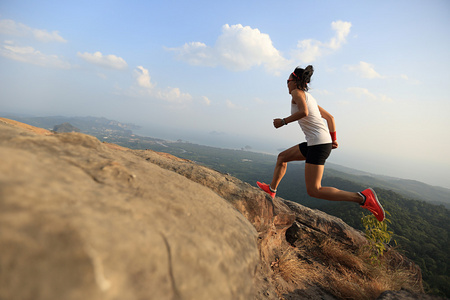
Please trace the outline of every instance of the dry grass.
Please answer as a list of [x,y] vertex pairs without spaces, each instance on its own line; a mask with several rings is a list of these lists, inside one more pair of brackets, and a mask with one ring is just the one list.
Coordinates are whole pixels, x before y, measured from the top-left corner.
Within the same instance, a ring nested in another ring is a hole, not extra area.
[[336,268],[335,265],[330,268],[329,277],[329,289],[337,296],[342,299],[376,299],[383,291],[390,290],[399,290],[402,288],[417,292],[423,292],[420,280],[416,269],[412,269],[404,265],[403,261],[399,261],[400,255],[394,251],[386,253],[379,260],[375,262],[370,258],[371,254],[366,247],[361,248],[352,256],[349,252],[344,249],[339,249],[339,245],[335,244],[336,249],[332,251],[325,246],[324,251],[328,251],[328,255],[331,255],[331,262],[337,263],[346,268]]
[[[317,286],[327,291],[340,299],[353,299],[364,300],[375,299],[383,292],[387,290],[399,290],[403,288],[419,293],[423,291],[418,270],[405,263],[404,258],[395,251],[389,251],[375,264],[370,258],[371,254],[366,247],[352,251],[345,246],[331,239],[327,239],[318,245],[311,245],[311,249],[300,250],[294,247],[287,248],[279,258],[272,263],[275,279],[278,283],[278,291],[280,295],[297,290],[304,290],[312,286]],[[311,253],[313,249],[316,256],[316,261],[306,261],[301,257],[307,257],[302,251]]]
[[288,294],[295,290],[306,290],[312,285],[315,280],[315,274],[314,267],[307,262],[299,258],[303,255],[296,247],[288,247],[281,256],[272,263],[271,267],[274,272],[273,277],[276,289],[280,299],[284,299],[282,295]]
[[299,259],[300,251],[295,248],[291,247],[281,256],[274,266],[277,267],[280,275],[286,282],[291,282],[297,285],[302,285],[307,282],[311,281],[312,277],[314,277],[313,270],[312,266],[306,262]]
[[322,242],[320,247],[323,257],[322,259],[326,261],[331,262],[336,266],[352,270],[357,272],[363,274],[367,272],[366,258],[359,251],[355,253],[345,248],[340,244],[332,239],[327,239]]
[[396,251],[391,249],[386,252],[380,260],[380,264],[371,264],[372,269],[370,270],[370,274],[377,278],[379,282],[383,285],[384,290],[390,289],[391,290],[398,290],[402,288],[418,293],[424,293],[421,278],[421,274],[419,269],[409,262]]
[[326,281],[323,285],[325,289],[341,299],[375,299],[380,293],[376,286],[368,287],[363,277],[347,269],[344,269],[337,272],[334,270],[330,269],[327,276],[325,277]]

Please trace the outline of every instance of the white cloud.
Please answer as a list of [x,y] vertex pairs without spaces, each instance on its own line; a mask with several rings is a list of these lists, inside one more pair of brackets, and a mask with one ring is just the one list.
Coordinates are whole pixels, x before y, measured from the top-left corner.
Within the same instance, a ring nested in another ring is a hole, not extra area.
[[71,65],[56,55],[50,55],[44,54],[30,46],[23,47],[10,44],[4,44],[0,49],[0,55],[7,58],[18,61],[45,67],[57,68],[62,69],[67,69],[71,68]]
[[60,36],[58,31],[49,32],[43,29],[34,29],[24,24],[8,19],[2,19],[0,22],[0,34],[26,37],[31,36],[35,39],[42,42],[61,42],[63,43],[68,42],[64,38]]
[[393,102],[393,99],[387,96],[388,95],[381,94],[378,96],[378,100],[382,102]]
[[227,99],[225,102],[225,104],[228,109],[235,110],[246,110],[248,109],[244,107],[235,103],[230,100]]
[[400,77],[402,79],[412,84],[417,85],[421,83],[420,81],[415,79],[409,78],[410,77],[405,74],[401,74]]
[[191,102],[192,96],[188,93],[184,93],[178,88],[168,87],[164,90],[156,88],[156,84],[151,83],[151,78],[148,69],[146,69],[142,66],[138,66],[134,71],[135,76],[138,89],[137,91],[139,96],[146,97],[152,97],[163,100],[170,103],[175,104],[187,104]]
[[209,98],[205,96],[202,97],[203,102],[206,106],[210,106],[211,102]]
[[[268,72],[279,75],[281,71],[289,69],[292,64],[292,60],[287,59],[275,48],[269,35],[261,32],[257,29],[239,24],[231,26],[227,24],[222,27],[222,34],[218,37],[214,46],[209,46],[201,42],[191,42],[177,48],[169,48],[168,50],[175,52],[178,59],[193,65],[197,65],[213,67],[221,65],[228,69],[235,71],[244,71],[256,66],[264,66]],[[341,48],[346,43],[352,24],[349,22],[339,21],[331,22],[331,28],[336,34],[327,42],[323,42],[312,39],[307,39],[299,41],[296,49],[291,52],[292,58],[303,63],[310,63],[314,61],[319,57],[333,52]]]
[[30,32],[31,28],[21,23],[18,23],[12,20],[8,19],[4,19],[0,20],[0,34],[10,35],[17,36],[21,36],[26,35],[27,32]]
[[364,78],[372,79],[377,78],[384,78],[379,73],[375,71],[374,66],[371,64],[366,62],[360,61],[358,65],[349,66],[348,69],[349,70],[353,72],[355,72],[360,76]]
[[51,42],[55,41],[56,42],[61,42],[63,43],[68,42],[65,39],[60,36],[58,31],[47,32],[46,30],[37,29],[33,29],[32,32],[33,36],[38,40],[42,42]]
[[354,87],[349,87],[351,88],[347,88],[347,92],[348,92],[354,95],[359,98],[368,99],[373,101],[388,102],[392,102],[393,100],[387,96],[383,94],[379,94],[378,96],[372,93],[367,89],[366,88]]
[[236,109],[237,107],[238,106],[231,101],[227,99],[226,102],[226,104],[227,108],[232,109]]
[[304,63],[311,63],[317,59],[317,58],[323,54],[323,48],[322,44],[318,41],[312,40],[313,39],[309,39],[307,40],[303,40],[298,42],[297,46],[298,50],[294,50],[293,52],[293,56],[297,58],[299,60]]
[[[0,55],[7,58],[14,60],[39,66],[64,69],[68,69],[72,67],[70,63],[67,62],[57,55],[51,55],[43,53],[30,46],[17,46],[14,40],[5,40],[3,45],[0,45]],[[47,30],[41,29],[34,29],[26,25],[10,19],[0,19],[0,34],[16,37],[32,38],[42,42],[60,42],[64,43],[68,41],[61,37],[57,31],[48,32]]]
[[120,70],[120,69],[124,69],[128,66],[126,62],[123,58],[113,55],[104,55],[100,52],[96,52],[92,54],[87,52],[83,53],[78,52],[78,54],[77,55],[89,63],[103,67],[115,69]]
[[263,65],[268,72],[278,74],[279,70],[285,70],[290,64],[273,45],[269,35],[262,33],[257,29],[239,24],[231,26],[227,24],[222,27],[222,33],[218,38],[215,45],[212,47],[200,42],[185,43],[182,47],[167,49],[176,53],[176,57],[193,65],[199,65],[212,67],[221,65],[228,69],[235,71],[242,71],[251,69],[253,67]]
[[190,42],[178,48],[173,48],[167,49],[177,53],[177,58],[188,63],[192,65],[197,65],[213,67],[218,65],[218,59],[214,53],[214,49],[201,42]]
[[151,89],[155,86],[151,83],[151,78],[147,69],[146,69],[142,66],[138,66],[134,71],[138,85],[139,86],[147,89]]
[[331,22],[331,27],[334,32],[335,30],[335,36],[331,38],[329,42],[323,42],[316,40],[312,39],[308,39],[299,41],[297,45],[297,49],[292,52],[292,56],[304,63],[311,63],[323,55],[331,53],[341,48],[343,44],[345,44],[352,25],[350,22],[339,21]]
[[340,48],[345,42],[346,44],[346,39],[350,31],[352,25],[350,22],[346,22],[342,21],[338,21],[332,22],[331,26],[332,28],[336,33],[335,37],[333,37],[327,46],[334,50],[336,50]]
[[367,89],[366,88],[354,87],[349,87],[351,88],[347,88],[347,91],[356,96],[359,98],[368,98],[372,100],[376,100],[376,96]]
[[107,79],[107,75],[103,73],[97,73],[97,76],[102,79],[105,80]]
[[262,33],[257,29],[253,29],[248,26],[236,25],[230,26],[227,24],[223,26],[223,33],[218,39],[215,47],[224,65],[236,70],[246,70],[251,68],[252,66],[263,65],[270,71],[286,68],[287,60],[283,58],[278,50],[273,45],[269,35]]
[[190,94],[186,93],[182,93],[179,88],[173,88],[169,87],[166,89],[157,91],[156,96],[160,99],[164,100],[171,103],[178,104],[186,104],[192,101],[192,97]]
[[255,97],[253,100],[256,104],[261,105],[266,103],[267,102],[261,99],[262,98]]

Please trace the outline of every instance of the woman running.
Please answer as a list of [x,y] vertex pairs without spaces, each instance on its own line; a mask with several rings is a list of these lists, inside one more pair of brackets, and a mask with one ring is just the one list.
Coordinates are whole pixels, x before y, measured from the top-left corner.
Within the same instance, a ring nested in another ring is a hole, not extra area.
[[[306,142],[294,146],[280,153],[278,156],[273,176],[272,183],[268,184],[257,182],[257,185],[264,191],[274,198],[276,194],[278,185],[286,172],[287,162],[296,161],[305,161],[305,182],[308,195],[316,198],[333,201],[343,201],[354,202],[371,211],[380,222],[384,220],[385,213],[374,191],[370,188],[360,192],[348,192],[332,187],[323,187],[321,184],[325,162],[332,150],[338,147],[336,136],[336,126],[333,116],[317,104],[316,100],[308,92],[308,84],[314,71],[313,67],[310,65],[303,69],[298,67],[291,73],[287,82],[289,93],[292,97],[291,104],[291,116],[282,119],[278,118],[273,120],[273,124],[276,129],[293,122],[297,121],[305,135]],[[328,129],[324,122],[322,117],[327,121]]]

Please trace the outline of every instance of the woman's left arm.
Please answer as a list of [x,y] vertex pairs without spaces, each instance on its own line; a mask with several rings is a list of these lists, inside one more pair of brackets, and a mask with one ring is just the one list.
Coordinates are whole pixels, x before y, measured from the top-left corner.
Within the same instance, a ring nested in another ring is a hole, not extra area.
[[336,132],[336,126],[334,118],[332,115],[320,106],[318,106],[320,113],[322,117],[323,118],[327,121],[328,127],[330,132]]
[[333,144],[333,148],[337,148],[338,146],[338,144],[336,140],[336,126],[334,118],[332,115],[320,106],[318,106],[321,115],[327,122],[328,126],[332,139]]

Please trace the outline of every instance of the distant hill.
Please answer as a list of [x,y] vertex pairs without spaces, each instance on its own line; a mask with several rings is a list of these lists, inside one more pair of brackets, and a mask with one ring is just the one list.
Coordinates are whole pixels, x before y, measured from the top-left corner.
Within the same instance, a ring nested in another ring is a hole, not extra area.
[[66,122],[59,125],[55,125],[53,129],[53,131],[60,133],[67,132],[80,132],[80,129],[77,128],[70,124],[71,123]]

